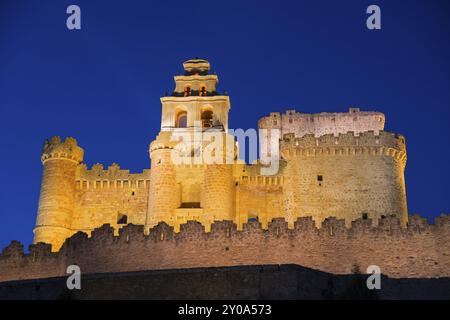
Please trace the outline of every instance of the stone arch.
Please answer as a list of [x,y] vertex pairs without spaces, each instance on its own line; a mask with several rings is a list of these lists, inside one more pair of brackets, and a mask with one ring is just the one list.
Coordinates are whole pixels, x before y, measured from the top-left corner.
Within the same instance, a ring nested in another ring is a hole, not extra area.
[[205,128],[209,128],[213,127],[214,123],[214,111],[212,106],[208,105],[204,106],[203,106],[201,110],[201,117],[202,127]]
[[189,96],[191,95],[192,87],[190,84],[186,84],[184,87],[184,91],[183,93],[185,97]]
[[185,128],[187,127],[188,115],[187,110],[184,108],[180,107],[176,109],[175,114],[175,127],[178,128]]
[[206,96],[207,94],[207,86],[205,84],[201,84],[199,87],[199,96]]

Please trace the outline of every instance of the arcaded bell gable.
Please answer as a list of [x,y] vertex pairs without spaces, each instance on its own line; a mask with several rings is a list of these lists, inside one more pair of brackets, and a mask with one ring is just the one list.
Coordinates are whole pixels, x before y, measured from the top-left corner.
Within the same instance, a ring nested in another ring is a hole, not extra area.
[[[132,173],[116,164],[106,167],[97,163],[89,169],[83,162],[84,151],[74,138],[62,139],[55,137],[45,143],[42,154],[43,175],[34,242],[51,243],[53,250],[58,250],[67,238],[79,231],[89,234],[103,224],[110,224],[116,231],[128,223],[143,225],[145,231],[164,221],[178,232],[181,224],[191,220],[200,222],[208,233],[214,221],[234,221],[239,231],[249,219],[257,219],[265,230],[274,218],[284,218],[292,229],[297,218],[311,216],[317,227],[326,218],[332,216],[343,219],[348,228],[357,218],[372,219],[376,225],[380,219],[389,215],[398,217],[401,225],[405,228],[408,218],[404,173],[406,162],[405,140],[403,136],[383,131],[385,118],[382,113],[350,108],[349,112],[309,114],[289,110],[285,113],[274,113],[260,119],[258,125],[260,134],[279,134],[280,169],[274,174],[266,175],[261,173],[262,162],[248,165],[237,159],[238,148],[228,128],[229,96],[219,91],[217,74],[209,74],[210,63],[203,59],[193,59],[183,62],[184,74],[175,76],[175,90],[162,98],[161,130],[149,147],[151,168],[138,173]],[[222,164],[208,164],[202,163],[180,164],[172,162],[174,152],[188,158],[208,147],[208,142],[195,140],[198,131],[215,133],[232,144],[219,151],[219,158],[233,160]],[[200,144],[200,149],[179,150],[173,135],[186,134]],[[261,139],[260,149],[267,148],[270,140]]]

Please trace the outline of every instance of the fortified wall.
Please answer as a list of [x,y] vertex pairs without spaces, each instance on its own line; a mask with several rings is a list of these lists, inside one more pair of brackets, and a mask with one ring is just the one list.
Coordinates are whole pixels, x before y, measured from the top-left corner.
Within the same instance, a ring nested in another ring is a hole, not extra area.
[[[377,134],[384,129],[385,121],[384,113],[371,111],[362,111],[358,108],[349,108],[349,112],[332,112],[334,113],[325,112],[314,114],[309,114],[298,112],[295,110],[288,110],[284,113],[276,112],[272,112],[269,116],[263,117],[258,121],[258,127],[260,131],[260,137],[264,134],[263,130],[266,130],[267,134],[277,134],[280,138],[287,134],[293,133],[295,137],[302,137],[306,135],[312,135],[316,137],[329,134],[337,135],[352,131],[357,135],[362,132],[373,131]],[[263,142],[261,146],[264,150],[269,150],[269,144],[263,139],[259,139]]]
[[145,170],[141,173],[133,174],[128,170],[121,170],[118,164],[113,164],[106,171],[101,164],[94,164],[90,171],[83,162],[84,150],[77,145],[77,141],[73,138],[69,137],[62,141],[60,137],[55,136],[49,141],[45,142],[42,153],[43,173],[36,226],[34,230],[35,234],[35,243],[42,242],[53,244],[55,250],[58,250],[66,238],[78,231],[89,233],[96,228],[106,223],[118,230],[120,226],[130,223],[139,224],[144,224],[150,183],[150,170]]
[[337,135],[329,134],[316,137],[311,134],[298,138],[292,133],[286,134],[280,144],[280,151],[283,158],[287,161],[287,165],[283,172],[284,178],[284,215],[291,223],[299,216],[312,216],[318,226],[327,216],[334,216],[345,220],[348,227],[353,220],[363,216],[373,219],[375,223],[382,217],[388,214],[394,214],[399,217],[402,227],[406,225],[408,218],[404,172],[406,161],[406,151],[405,140],[403,136],[383,131],[376,133],[373,130],[356,135],[352,132]]
[[346,228],[343,220],[331,218],[324,221],[321,228],[317,228],[310,217],[304,217],[297,220],[293,229],[288,228],[287,222],[283,219],[277,219],[270,223],[267,230],[263,230],[257,221],[252,221],[245,224],[242,231],[238,231],[236,225],[229,221],[216,222],[212,224],[210,232],[206,232],[200,223],[191,221],[182,225],[179,234],[165,223],[159,223],[146,236],[142,225],[128,225],[119,230],[118,237],[110,225],[105,225],[93,231],[90,237],[80,231],[67,240],[58,252],[51,252],[51,245],[40,243],[29,246],[29,253],[25,254],[21,244],[15,240],[0,254],[0,281],[66,276],[67,265],[77,264],[83,274],[128,271],[250,265],[273,264],[295,264],[335,274],[350,274],[356,265],[364,272],[369,265],[376,265],[380,267],[383,274],[397,278],[450,277],[450,254],[447,249],[450,238],[450,216],[446,215],[435,219],[435,224],[430,224],[419,215],[410,217],[407,228],[401,228],[399,218],[391,216],[381,219],[376,227],[371,220],[358,219],[352,222],[351,228]]
[[105,169],[99,164],[94,164],[90,170],[82,163],[84,152],[72,137],[63,141],[56,136],[44,145],[42,160],[44,168],[37,222],[35,230],[35,243],[42,242],[53,244],[53,249],[57,251],[66,238],[79,231],[88,233],[106,223],[116,230],[129,223],[147,226],[146,230],[163,221],[174,227],[177,233],[180,229],[180,225],[190,220],[200,221],[208,232],[214,221],[229,220],[235,222],[239,231],[249,219],[258,218],[264,229],[268,228],[269,222],[276,218],[285,218],[291,228],[297,218],[311,216],[318,228],[326,217],[333,216],[345,220],[348,228],[355,219],[362,217],[378,223],[379,219],[389,214],[399,216],[402,227],[406,225],[408,219],[404,173],[406,162],[405,140],[403,136],[383,131],[377,132],[370,131],[361,133],[329,134],[316,137],[311,134],[296,138],[294,133],[285,134],[280,143],[281,162],[279,172],[271,177],[260,174],[261,165],[247,165],[238,161],[231,165],[174,165],[171,161],[171,153],[175,149],[153,144],[151,150],[153,167],[140,173],[131,173],[114,164]]
[[[337,113],[304,114],[290,110],[284,114],[275,113],[259,120],[260,138],[266,128],[277,137],[277,157],[273,157],[280,169],[268,176],[261,173],[265,165],[263,157],[255,164],[248,165],[237,159],[238,145],[228,129],[228,114],[231,108],[229,95],[218,91],[218,76],[209,74],[210,63],[202,59],[192,59],[183,63],[184,74],[175,76],[175,90],[161,98],[161,126],[159,134],[149,145],[150,167],[137,174],[113,164],[106,169],[98,163],[90,169],[83,163],[84,151],[73,137],[62,140],[57,136],[45,142],[42,154],[43,174],[34,242],[29,255],[22,255],[17,242],[5,250],[2,260],[6,276],[12,270],[11,276],[31,274],[63,275],[67,263],[77,263],[86,272],[120,271],[256,264],[293,263],[333,273],[348,273],[356,262],[363,268],[370,264],[378,264],[386,274],[393,276],[428,276],[443,275],[448,272],[448,256],[443,251],[448,239],[448,217],[439,219],[435,225],[428,225],[419,218],[409,224],[404,175],[406,160],[405,140],[403,136],[383,131],[385,118],[382,113],[350,108],[349,112]],[[174,160],[174,155],[190,161],[208,152],[220,161],[180,163]],[[179,145],[179,137],[190,139],[193,144]],[[268,149],[267,139],[260,139],[260,150]],[[212,142],[217,140],[227,142],[216,148]],[[207,133],[214,134],[213,139],[203,139]]]

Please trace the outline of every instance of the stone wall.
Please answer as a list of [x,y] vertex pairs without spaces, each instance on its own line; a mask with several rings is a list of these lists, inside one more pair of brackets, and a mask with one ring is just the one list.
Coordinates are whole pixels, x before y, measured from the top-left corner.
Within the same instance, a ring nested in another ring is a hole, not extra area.
[[283,176],[257,176],[240,176],[237,182],[236,193],[236,216],[235,221],[238,225],[238,229],[242,231],[242,226],[250,219],[258,218],[261,224],[263,229],[267,229],[269,221],[276,217],[279,217],[281,211],[282,212],[283,205],[282,201],[283,197]]
[[396,278],[443,277],[450,277],[450,253],[447,245],[450,240],[450,215],[437,218],[434,225],[427,224],[426,220],[416,216],[410,217],[407,228],[401,228],[399,218],[389,216],[380,220],[377,226],[372,225],[371,220],[356,220],[348,230],[343,220],[328,218],[318,230],[311,218],[301,218],[295,222],[293,229],[289,229],[284,219],[277,219],[270,223],[268,230],[263,230],[258,222],[254,221],[245,224],[242,231],[238,231],[236,225],[231,222],[215,222],[207,234],[199,222],[189,222],[181,226],[180,232],[176,233],[166,223],[161,223],[151,229],[149,234],[145,235],[143,226],[129,225],[119,230],[119,236],[115,236],[113,228],[107,225],[95,230],[89,238],[86,233],[78,232],[66,241],[59,252],[51,252],[49,245],[39,244],[30,246],[30,253],[24,254],[22,244],[13,241],[0,255],[0,281],[64,276],[66,267],[73,264],[79,265],[83,273],[123,272],[128,271],[267,264],[295,264],[335,274],[350,274],[356,264],[364,271],[370,265],[379,265],[383,274]]
[[[383,113],[370,111],[362,111],[358,108],[350,108],[348,112],[329,113],[325,112],[316,114],[307,114],[298,112],[294,110],[288,110],[284,113],[277,112],[273,112],[268,116],[261,118],[258,122],[258,129],[275,130],[279,131],[279,136],[282,137],[286,134],[293,133],[297,138],[309,134],[319,137],[326,134],[331,134],[336,135],[352,131],[356,134],[368,131],[373,131],[377,133],[383,130],[385,123],[385,117]],[[262,148],[267,148],[267,145],[263,145]]]
[[310,134],[296,139],[293,134],[285,135],[280,147],[281,153],[287,161],[287,167],[283,170],[284,180],[284,217],[292,224],[295,219],[300,216],[312,216],[318,226],[327,216],[335,216],[346,220],[347,226],[354,220],[364,215],[376,222],[385,214],[394,214],[399,217],[403,226],[407,223],[407,211],[404,172],[406,161],[406,151],[405,142],[402,136],[383,131],[376,135],[373,131],[362,133],[357,136],[352,132],[336,135],[325,135],[318,138]]
[[77,167],[75,180],[76,184],[74,211],[71,226],[72,232],[81,231],[89,233],[96,228],[106,223],[109,224],[117,230],[121,225],[117,224],[120,216],[127,216],[127,223],[138,224],[144,224],[147,208],[150,180],[150,170],[145,170],[141,173],[130,173],[130,171],[121,169],[119,165],[113,164],[105,170],[101,164],[95,164],[89,171],[84,163]]

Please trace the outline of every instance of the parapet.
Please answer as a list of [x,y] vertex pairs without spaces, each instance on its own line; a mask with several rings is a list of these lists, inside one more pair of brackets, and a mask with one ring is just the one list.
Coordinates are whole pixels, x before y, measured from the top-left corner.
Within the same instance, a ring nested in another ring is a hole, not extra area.
[[374,111],[362,111],[358,108],[351,107],[348,112],[332,112],[334,113],[325,112],[313,114],[300,113],[295,110],[287,110],[285,113],[273,112],[268,116],[259,119],[258,124],[259,129],[282,129],[283,133],[291,132],[296,133],[296,136],[300,137],[308,133],[316,136],[320,136],[324,134],[337,134],[346,132],[351,130],[355,130],[359,132],[363,132],[371,130],[380,131],[384,130],[385,116],[383,113]]
[[90,171],[85,164],[80,164],[77,168],[76,175],[77,189],[114,188],[148,188],[150,180],[150,169],[145,169],[140,173],[130,173],[130,170],[121,169],[118,164],[114,163],[105,170],[102,164],[97,163],[93,165]]
[[198,222],[190,221],[182,225],[178,234],[166,222],[161,222],[146,233],[143,225],[130,224],[120,229],[118,237],[109,223],[94,230],[89,238],[84,232],[79,232],[68,238],[58,252],[51,253],[51,245],[40,243],[30,246],[30,253],[24,253],[22,244],[14,240],[0,255],[0,281],[48,277],[65,275],[65,266],[76,263],[88,273],[165,269],[236,265],[291,263],[314,268],[333,273],[350,273],[355,262],[362,266],[374,264],[380,265],[384,273],[396,277],[423,277],[449,276],[447,253],[443,251],[441,245],[445,244],[450,234],[450,216],[446,215],[437,218],[434,225],[419,216],[411,216],[408,227],[401,227],[399,218],[388,215],[375,224],[369,219],[360,219],[353,222],[350,228],[346,227],[344,220],[331,217],[324,220],[318,229],[311,217],[299,218],[291,229],[284,218],[273,219],[269,224],[268,229],[263,229],[259,221],[248,221],[240,232],[232,221],[217,221],[212,224],[210,232],[206,232],[203,226]]
[[278,175],[280,176],[268,176],[258,175],[254,176],[250,175],[246,176],[240,176],[238,179],[239,185],[247,185],[264,186],[268,187],[273,186],[282,186],[284,183],[284,176]]
[[84,150],[77,145],[77,140],[71,137],[67,137],[63,143],[59,136],[53,136],[49,142],[49,140],[45,140],[42,151],[41,160],[43,164],[48,160],[57,159],[61,159],[70,160],[80,164],[83,160]]
[[15,257],[24,255],[24,251],[23,246],[19,241],[15,240],[13,240],[8,246],[4,248],[0,256],[0,258]]
[[362,154],[366,153],[373,154],[381,154],[393,156],[406,161],[406,150],[405,139],[402,135],[396,134],[390,132],[382,131],[377,134],[373,131],[364,132],[357,135],[351,131],[344,134],[340,134],[336,136],[329,134],[317,137],[311,134],[298,138],[292,133],[285,134],[280,143],[280,149],[283,155],[307,155],[330,154]]
[[[360,218],[352,222],[351,227],[347,228],[344,219],[339,219],[335,217],[327,217],[318,228],[311,217],[299,217],[294,223],[294,229],[289,229],[287,221],[283,218],[274,218],[269,224],[268,229],[263,229],[259,221],[249,221],[245,223],[242,231],[238,231],[236,223],[229,221],[216,221],[211,224],[211,232],[206,232],[204,226],[197,221],[190,221],[180,225],[180,230],[177,234],[173,228],[164,222],[160,222],[145,234],[143,225],[129,224],[121,228],[116,236],[113,228],[109,223],[93,230],[90,237],[86,233],[79,231],[66,240],[60,251],[76,247],[86,242],[107,242],[111,243],[125,238],[127,242],[140,241],[147,239],[151,241],[176,241],[208,239],[213,239],[224,234],[228,237],[242,234],[263,233],[269,236],[278,236],[282,233],[299,234],[307,232],[313,232],[327,236],[333,236],[340,233],[346,233],[350,235],[359,234],[370,232],[374,234],[390,232],[394,230],[404,234],[419,233],[425,229],[446,228],[450,226],[450,215],[442,215],[436,218],[434,224],[429,224],[427,219],[416,215],[410,216],[407,227],[403,228],[398,217],[394,215],[389,215],[379,220],[375,225],[372,220]],[[0,258],[25,255],[23,245],[14,239],[0,254]],[[51,245],[43,243],[29,245],[30,254],[48,255],[52,253]]]

